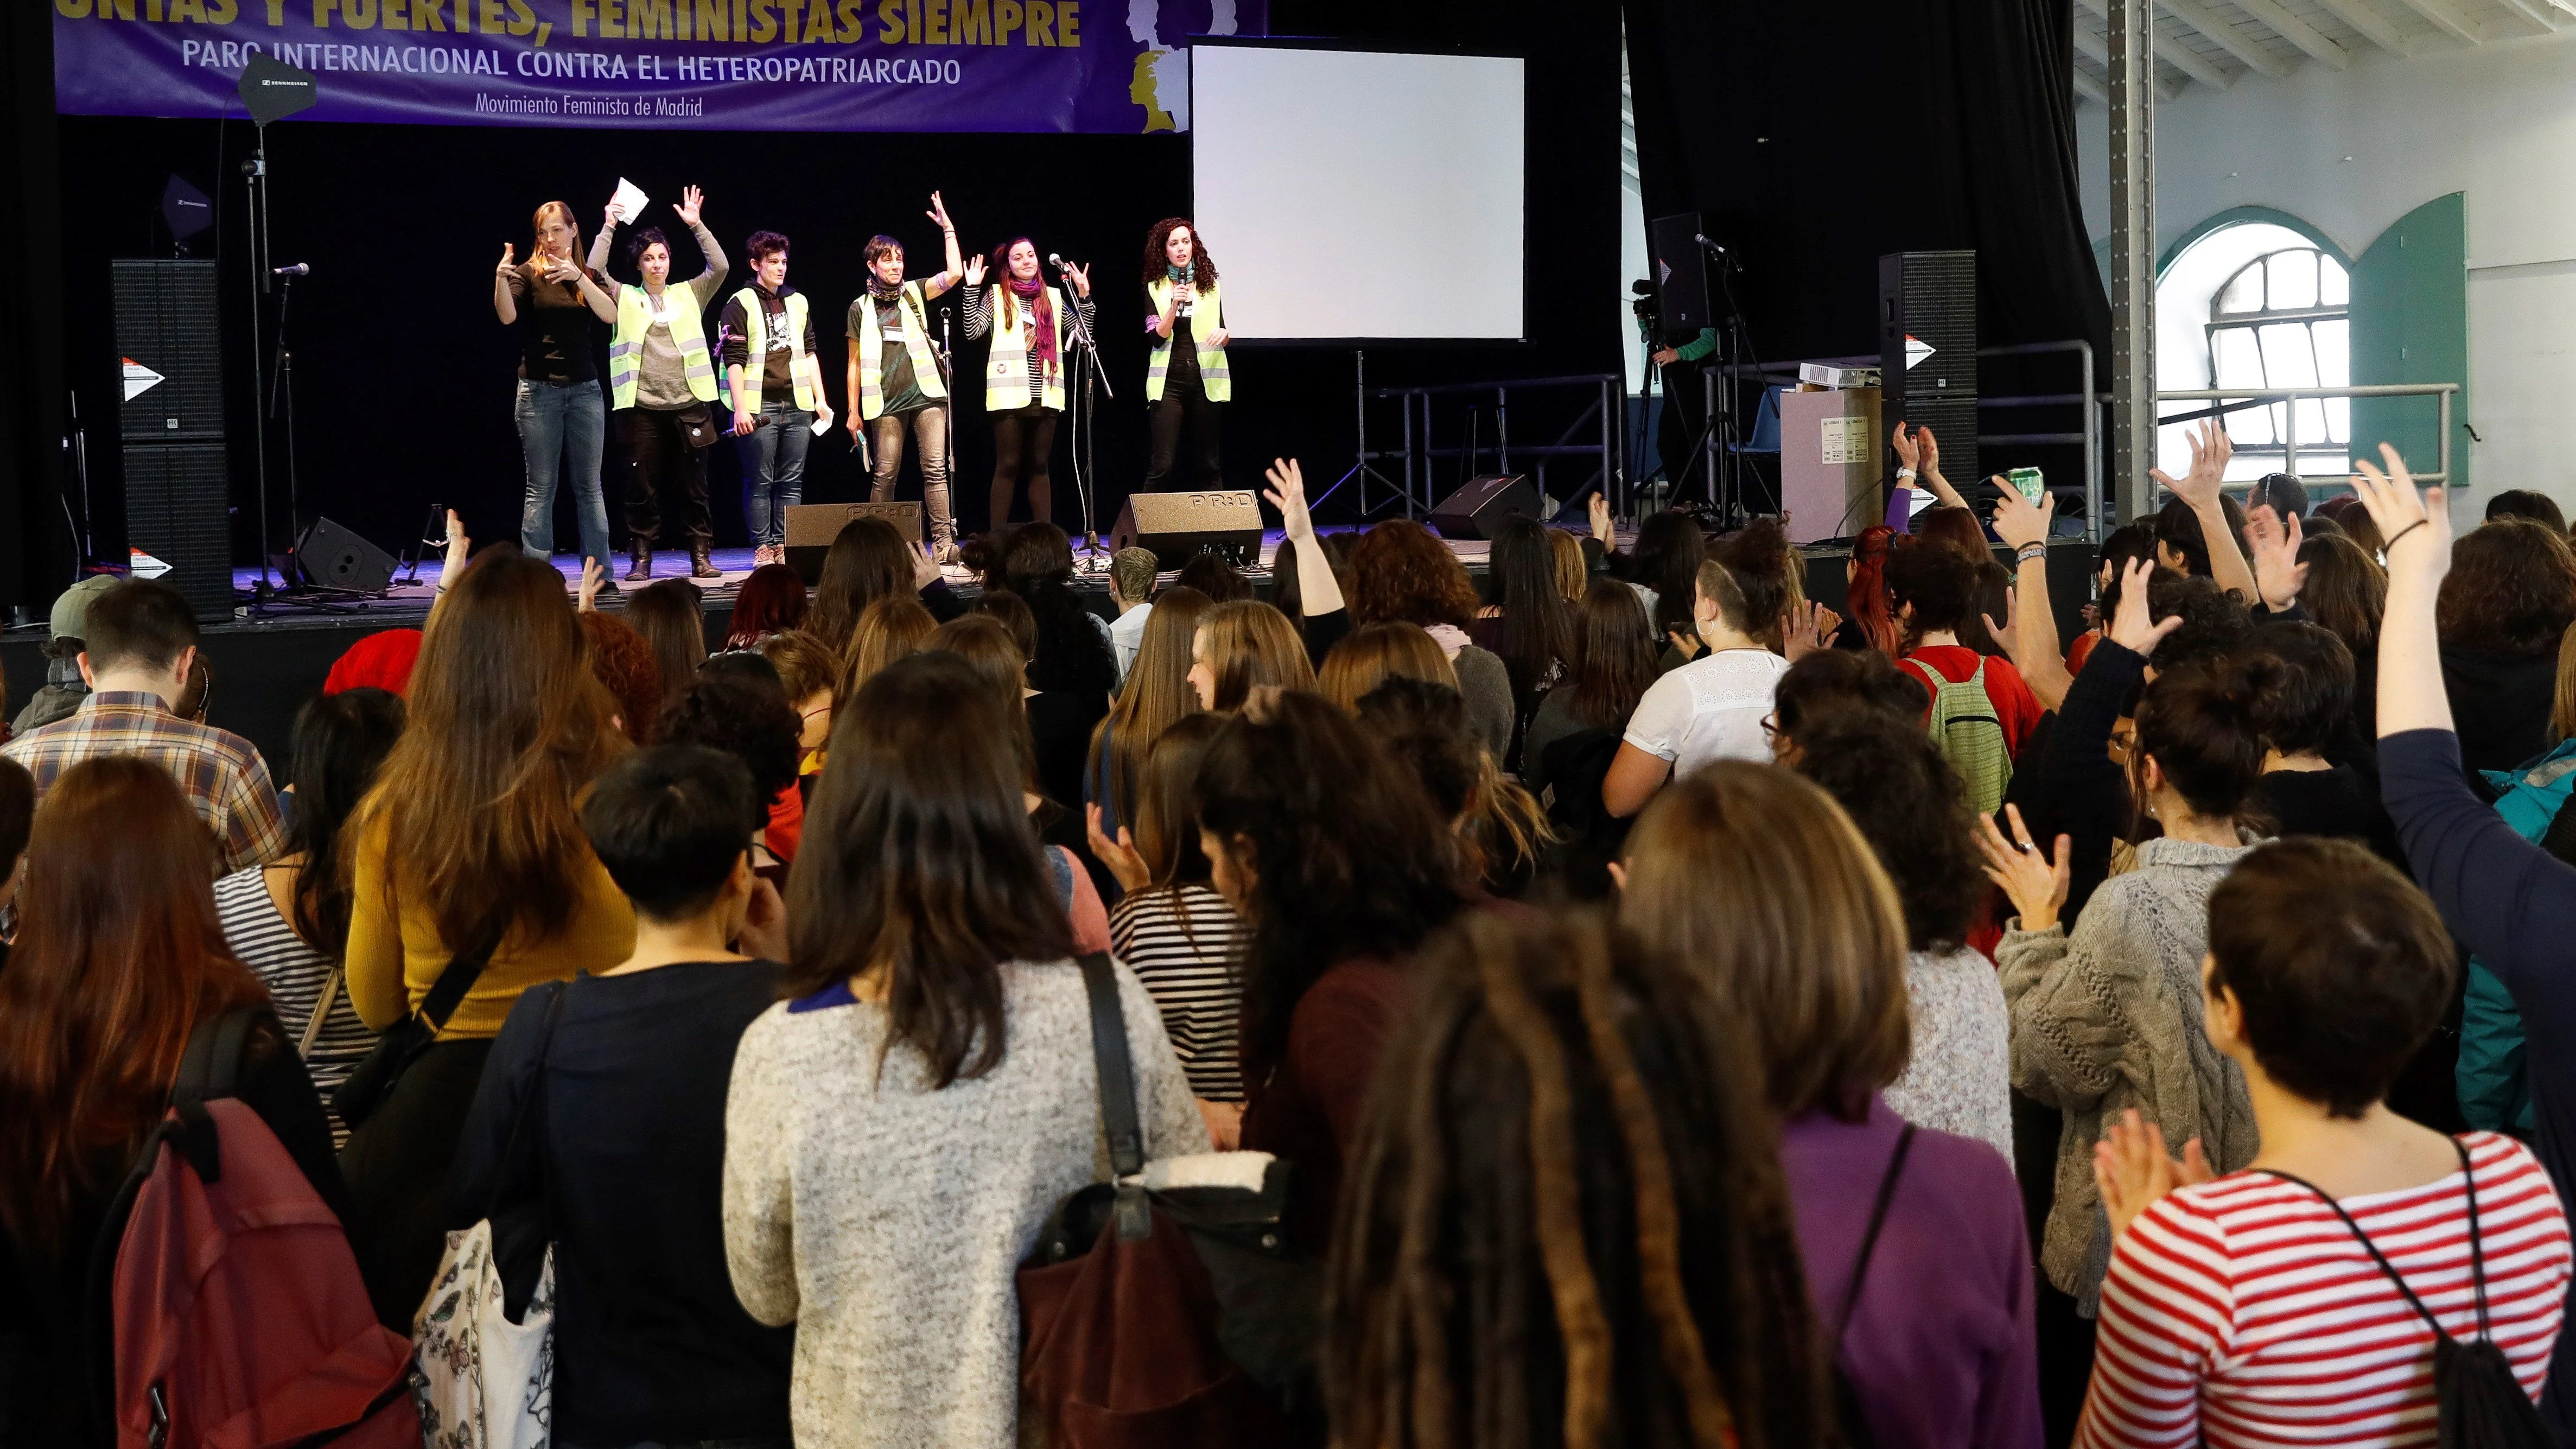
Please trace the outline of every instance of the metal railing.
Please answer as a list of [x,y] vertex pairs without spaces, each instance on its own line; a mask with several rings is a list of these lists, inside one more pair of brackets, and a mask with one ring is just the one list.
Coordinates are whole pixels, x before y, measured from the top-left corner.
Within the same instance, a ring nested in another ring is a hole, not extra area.
[[[1625,386],[1622,373],[1602,373],[1497,381],[1363,388],[1363,400],[1398,401],[1402,418],[1402,443],[1396,448],[1359,451],[1359,508],[1363,517],[1401,502],[1408,518],[1427,511],[1438,501],[1437,461],[1462,459],[1471,473],[1478,461],[1491,454],[1499,472],[1510,473],[1514,456],[1536,461],[1532,470],[1542,495],[1555,500],[1548,478],[1548,464],[1557,458],[1592,456],[1598,460],[1574,491],[1579,494],[1598,482],[1612,497],[1614,506],[1625,506],[1620,492],[1626,476],[1625,439],[1620,401]],[[1525,391],[1591,388],[1598,393],[1550,443],[1513,445],[1509,425],[1513,394]],[[1434,425],[1433,398],[1491,394],[1490,403],[1470,404],[1463,420],[1457,445],[1439,445]],[[1375,472],[1366,465],[1380,461],[1401,461],[1401,479],[1393,497],[1381,497],[1373,509],[1367,485]],[[1483,415],[1491,412],[1494,434],[1489,444],[1484,435]],[[1596,439],[1572,441],[1590,425],[1597,425]]]
[[[2315,475],[2300,473],[2298,465],[2297,402],[2308,400],[2417,396],[2432,396],[2437,400],[2438,440],[2436,471],[2413,473],[2417,483],[2448,485],[2451,473],[2453,399],[2463,385],[2448,382],[2254,390],[2235,389],[2159,390],[2155,395],[2156,403],[2201,401],[2220,405],[2176,416],[2158,416],[2158,428],[2281,403],[2284,471],[2300,477],[2344,478],[2350,469]],[[2249,489],[2257,480],[2234,480],[2222,486]],[[2150,492],[2139,479],[2142,495]]]

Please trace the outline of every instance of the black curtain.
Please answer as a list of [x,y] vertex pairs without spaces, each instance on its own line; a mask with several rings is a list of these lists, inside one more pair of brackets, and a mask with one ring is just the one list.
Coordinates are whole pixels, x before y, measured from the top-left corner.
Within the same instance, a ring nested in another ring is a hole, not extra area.
[[[1918,0],[1862,6],[1710,4],[1707,0],[1625,0],[1642,187],[1648,217],[1697,210],[1742,263],[1735,286],[1754,348],[1763,361],[1875,353],[1876,257],[1894,251],[1969,248],[1978,253],[1982,345],[2081,339],[2092,342],[2107,387],[2109,309],[2080,212],[2071,73],[2071,14],[2064,0]],[[2070,360],[2017,367],[1988,362],[1983,391],[2074,391]]]
[[12,259],[0,276],[0,414],[0,612],[20,603],[42,610],[70,579],[71,562],[60,492],[65,465],[62,443],[64,408],[62,245],[56,125],[53,109],[51,6],[16,4],[0,20],[0,76],[7,77],[6,140],[0,147],[0,254]]

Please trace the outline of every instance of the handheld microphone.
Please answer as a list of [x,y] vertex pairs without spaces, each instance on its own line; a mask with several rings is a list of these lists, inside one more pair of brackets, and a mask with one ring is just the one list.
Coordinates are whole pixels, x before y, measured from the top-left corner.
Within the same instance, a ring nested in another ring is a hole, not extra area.
[[274,275],[285,277],[302,277],[310,275],[312,269],[308,263],[299,263],[271,268]]
[[1727,248],[1715,242],[1704,234],[1695,234],[1694,239],[1697,243],[1712,252],[1721,255],[1727,254]]

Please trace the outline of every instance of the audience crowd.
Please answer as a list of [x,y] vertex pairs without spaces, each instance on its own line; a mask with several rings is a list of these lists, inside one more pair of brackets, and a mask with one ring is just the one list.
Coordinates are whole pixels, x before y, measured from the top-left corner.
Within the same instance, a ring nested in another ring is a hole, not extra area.
[[[780,1446],[1016,1445],[2131,1446],[2576,1442],[2576,1355],[2561,1332],[2572,1257],[2562,1188],[2576,1171],[2576,979],[2552,964],[2576,917],[2576,552],[2545,497],[2503,493],[2465,534],[2386,448],[2331,500],[2280,477],[2233,498],[2215,424],[2161,510],[2104,540],[2090,599],[2050,598],[2054,504],[2005,487],[1982,515],[1943,478],[1930,430],[1896,430],[1897,498],[1828,574],[1766,521],[1711,539],[1684,513],[1654,515],[1625,550],[1597,499],[1587,532],[1510,519],[1481,582],[1418,523],[1319,536],[1293,461],[1266,475],[1286,531],[1267,588],[1217,557],[1117,553],[1097,608],[1063,531],[1041,521],[969,543],[958,584],[881,519],[844,528],[808,586],[784,563],[758,568],[713,630],[695,584],[653,583],[604,611],[542,559],[452,536],[428,625],[362,640],[295,717],[287,782],[208,713],[191,609],[160,583],[86,581],[53,610],[48,679],[0,756],[0,1445],[321,1443],[364,1418],[367,1443]],[[233,1241],[277,1222],[217,1209],[282,1174],[305,1209],[282,1269],[206,1281],[356,1313],[341,1348],[286,1375],[250,1354],[279,1335],[161,1248],[173,1217]],[[128,1318],[142,1303],[199,1326],[166,1340]],[[257,1378],[257,1402],[217,1429],[210,1403]]]

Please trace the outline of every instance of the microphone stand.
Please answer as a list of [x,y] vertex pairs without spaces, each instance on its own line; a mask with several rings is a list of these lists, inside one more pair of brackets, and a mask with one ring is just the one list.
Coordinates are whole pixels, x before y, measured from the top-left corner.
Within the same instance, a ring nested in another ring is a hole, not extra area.
[[[1096,429],[1085,425],[1094,405],[1092,392],[1094,383],[1114,401],[1114,390],[1107,384],[1090,326],[1084,319],[1075,290],[1068,280],[1063,283],[1069,303],[1073,336],[1079,348],[1078,358],[1087,359],[1088,366],[1081,369],[1081,409],[1075,416],[1076,483],[1084,521],[1083,554],[1095,559],[1100,550],[1094,507],[1095,474],[1081,455],[1094,439]],[[1060,261],[1055,265],[1060,282],[1065,278],[1065,268]]]

